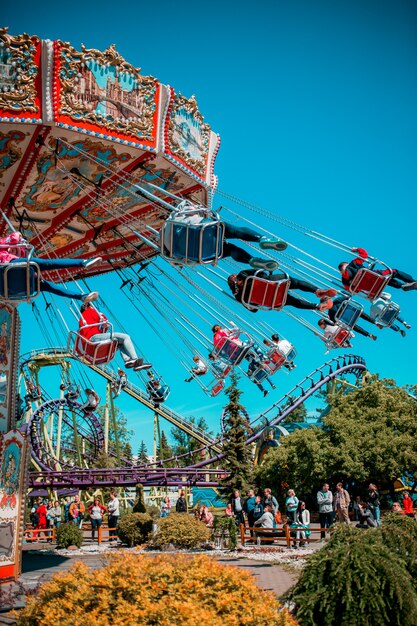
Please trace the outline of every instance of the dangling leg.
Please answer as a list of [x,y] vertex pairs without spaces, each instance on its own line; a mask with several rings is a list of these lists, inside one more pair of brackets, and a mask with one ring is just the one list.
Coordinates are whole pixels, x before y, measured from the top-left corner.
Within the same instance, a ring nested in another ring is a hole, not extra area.
[[[50,271],[64,269],[70,269],[76,267],[82,268],[86,268],[91,266],[101,261],[101,257],[96,257],[88,259],[46,259],[42,258],[32,257],[31,261],[37,263],[41,271],[46,270]],[[15,259],[10,263],[17,262],[21,262],[23,259]]]
[[393,270],[392,275],[388,283],[391,286],[395,288],[405,290],[403,291],[416,290],[417,288],[417,280],[407,273],[400,270]]
[[58,296],[77,300],[85,302],[91,302],[97,299],[99,295],[98,292],[92,292],[89,294],[85,294],[67,289],[64,288],[64,287],[48,281],[41,279],[40,282],[40,291],[43,292],[51,293]]
[[285,306],[291,306],[298,309],[311,310],[315,310],[324,311],[331,308],[333,303],[331,299],[325,298],[318,304],[314,304],[310,302],[302,300],[295,296],[289,293],[287,296],[287,298]]
[[358,333],[375,341],[377,338],[375,335],[371,334],[367,331],[358,325],[355,325],[353,328],[354,331]]
[[284,251],[287,247],[287,243],[279,239],[271,239],[265,236],[260,235],[259,233],[249,228],[237,226],[225,222],[225,239],[231,239],[236,238],[244,240],[242,241],[254,242],[258,242],[261,249],[274,249],[278,251]]
[[229,257],[233,258],[237,262],[250,265],[256,269],[274,270],[278,267],[278,263],[274,261],[251,256],[247,251],[231,242],[225,241],[223,247],[223,258]]

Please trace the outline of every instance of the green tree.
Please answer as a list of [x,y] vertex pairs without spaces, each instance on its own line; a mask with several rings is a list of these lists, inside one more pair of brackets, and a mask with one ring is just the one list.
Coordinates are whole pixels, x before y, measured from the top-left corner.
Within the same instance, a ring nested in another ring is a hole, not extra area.
[[[174,455],[178,456],[201,449],[202,444],[179,428],[175,427],[171,429],[171,436],[174,442],[172,449]],[[208,436],[213,436],[213,433],[209,429],[204,417],[196,418],[191,416],[188,421],[195,426],[205,431]],[[190,457],[186,457],[183,459],[179,458],[179,463],[181,466],[185,466],[197,461],[200,460],[200,453],[196,453]]]
[[[124,445],[130,442],[134,434],[133,430],[129,429],[127,423],[127,419],[119,408],[115,406],[115,414],[116,430],[114,427],[111,416],[109,416],[109,446],[114,450],[116,443],[116,432],[120,448],[121,451]],[[105,405],[102,405],[97,408],[96,414],[104,430],[105,422]]]
[[393,380],[373,380],[368,384],[355,391],[333,397],[330,411],[323,419],[323,429],[313,428],[296,431],[289,436],[281,439],[279,447],[271,450],[266,457],[263,465],[256,469],[257,483],[279,486],[289,483],[297,490],[305,493],[314,489],[325,479],[340,479],[362,483],[372,480],[392,487],[396,479],[406,476],[417,485],[417,402],[408,395],[406,390],[396,386]]
[[122,456],[129,464],[133,464],[133,456],[131,444],[127,441],[122,447]]
[[238,378],[234,372],[231,377],[231,383],[225,392],[230,400],[225,408],[223,453],[225,457],[222,461],[222,467],[228,472],[228,478],[222,479],[220,489],[223,496],[230,499],[235,489],[239,489],[241,492],[245,493],[251,485],[253,465],[250,448],[245,443],[248,437],[250,429],[248,421],[243,412],[243,407],[239,401],[242,392],[237,388]]
[[164,460],[169,458],[173,456],[171,447],[170,446],[164,431],[162,431],[158,447],[157,448],[157,460]]
[[145,443],[142,439],[139,449],[138,454],[137,464],[139,465],[146,464],[150,461],[148,459],[147,448]]

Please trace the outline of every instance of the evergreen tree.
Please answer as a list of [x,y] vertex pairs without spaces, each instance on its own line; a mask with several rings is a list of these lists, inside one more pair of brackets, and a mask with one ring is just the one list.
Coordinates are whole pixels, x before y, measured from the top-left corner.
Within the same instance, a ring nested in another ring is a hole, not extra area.
[[[201,449],[202,444],[179,428],[175,427],[171,429],[171,435],[175,443],[172,449],[172,453],[176,456],[180,456],[189,452]],[[199,418],[190,417],[189,422],[195,426],[205,431],[208,436],[213,436],[212,432],[208,430],[208,426],[203,416]],[[182,466],[186,466],[198,461],[201,460],[201,453],[197,453],[191,457],[189,456],[182,459],[178,459],[179,464]]]
[[129,464],[133,464],[133,456],[131,444],[127,441],[122,447],[122,456]]
[[137,464],[140,465],[146,464],[149,462],[148,457],[147,448],[145,443],[142,439],[139,449],[138,454]]
[[162,431],[159,444],[157,448],[157,459],[155,460],[162,460],[167,459],[173,456],[171,448],[168,443],[168,441],[164,431]]
[[237,386],[238,378],[234,372],[231,377],[231,383],[225,392],[229,399],[229,402],[225,408],[223,453],[226,455],[222,462],[222,466],[228,474],[228,477],[220,481],[220,490],[222,495],[226,498],[230,499],[233,495],[234,489],[239,489],[244,495],[251,486],[253,463],[250,448],[245,443],[251,430],[248,421],[243,412],[243,407],[239,401],[241,393]]

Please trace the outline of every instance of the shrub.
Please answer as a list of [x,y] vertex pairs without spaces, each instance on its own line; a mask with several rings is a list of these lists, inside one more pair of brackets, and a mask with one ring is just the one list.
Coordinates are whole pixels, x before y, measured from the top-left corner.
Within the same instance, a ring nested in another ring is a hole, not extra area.
[[121,541],[132,547],[146,542],[152,531],[153,523],[152,517],[146,513],[130,513],[122,517],[118,525],[118,535]]
[[258,589],[252,575],[240,569],[222,565],[204,555],[192,557],[188,555],[162,555],[155,557],[131,554],[113,555],[104,568],[92,571],[82,563],[75,563],[69,571],[60,573],[42,586],[36,596],[28,597],[26,607],[18,613],[17,626],[39,626],[45,624],[82,624],[86,626],[128,626],[136,624],[166,626],[199,626],[203,623],[214,626],[296,626],[296,622],[281,607],[274,594]]
[[393,512],[385,515],[382,519],[382,525],[380,529],[383,542],[390,551],[395,554],[403,560],[408,570],[416,582],[417,580],[417,526],[416,521],[412,518],[401,515],[401,513]]
[[158,548],[171,544],[179,548],[194,548],[210,539],[212,531],[205,526],[201,521],[197,520],[192,516],[182,513],[172,513],[165,518],[161,519],[158,525],[158,529],[153,539],[153,545]]
[[384,625],[397,626],[417,626],[417,598],[412,579],[401,558],[392,553],[383,542],[379,529],[365,531],[343,526],[335,530],[328,544],[310,558],[295,587],[289,592],[288,597],[295,605],[295,614],[301,626],[353,626],[380,626]]
[[57,547],[62,548],[68,548],[68,546],[73,545],[81,547],[83,539],[81,529],[73,523],[69,522],[60,525],[57,529]]
[[222,544],[226,542],[230,550],[235,550],[237,546],[238,532],[237,526],[234,518],[228,517],[215,517],[214,522],[215,537],[219,539]]
[[154,521],[159,520],[160,516],[160,510],[157,506],[153,505],[147,505],[146,508],[146,512],[151,516]]

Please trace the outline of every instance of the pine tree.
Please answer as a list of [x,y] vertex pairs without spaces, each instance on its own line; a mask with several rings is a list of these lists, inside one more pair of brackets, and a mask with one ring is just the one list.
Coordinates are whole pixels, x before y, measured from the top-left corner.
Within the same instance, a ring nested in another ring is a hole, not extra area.
[[169,446],[167,438],[164,431],[163,432],[162,430],[159,444],[157,448],[157,460],[162,460],[170,458],[172,455],[172,451],[170,446]]
[[133,456],[131,444],[127,442],[123,445],[122,450],[122,456],[129,464],[133,464]]
[[148,457],[147,448],[145,443],[142,439],[139,449],[138,453],[137,464],[140,465],[147,464],[149,461]]
[[233,373],[231,377],[231,383],[225,392],[229,399],[229,402],[225,408],[223,453],[226,455],[222,462],[222,467],[228,472],[228,477],[220,481],[220,490],[222,495],[230,500],[236,488],[244,495],[251,486],[253,463],[249,446],[245,445],[250,431],[250,426],[243,412],[243,407],[239,401],[242,392],[237,387],[238,377]]
[[[194,451],[201,450],[202,444],[193,437],[179,428],[175,427],[171,429],[171,436],[174,442],[172,449],[172,453],[176,456],[180,457],[185,454]],[[213,433],[209,429],[204,417],[196,418],[192,416],[189,418],[189,422],[195,426],[205,431],[208,436],[213,436]],[[201,460],[201,452],[197,452],[192,457],[188,456],[178,459],[180,466],[186,466]]]

